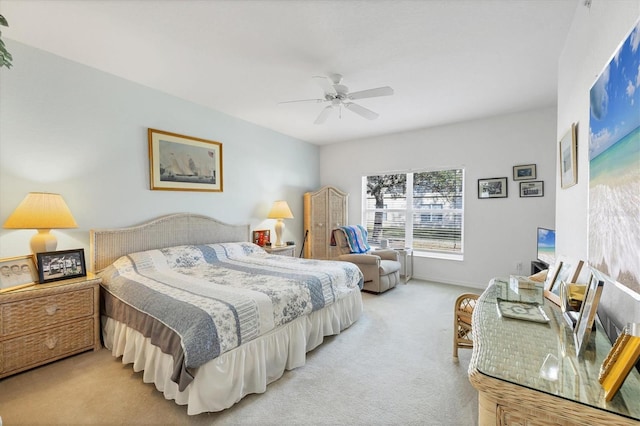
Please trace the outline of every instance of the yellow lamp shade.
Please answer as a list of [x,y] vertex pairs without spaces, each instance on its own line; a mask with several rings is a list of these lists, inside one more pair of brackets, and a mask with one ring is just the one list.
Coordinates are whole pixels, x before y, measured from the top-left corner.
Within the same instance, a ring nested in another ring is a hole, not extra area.
[[283,219],[290,219],[294,218],[294,217],[286,201],[275,201],[270,212],[269,213],[268,218],[273,219],[277,219],[277,222],[275,226],[276,240],[275,246],[284,246],[285,244],[282,240],[282,236],[284,232],[285,228]]
[[29,193],[4,223],[3,227],[9,229],[37,229],[38,233],[31,240],[31,248],[33,253],[52,251],[57,247],[57,242],[55,237],[49,233],[49,229],[77,228],[78,226],[63,198],[59,194],[45,193]]

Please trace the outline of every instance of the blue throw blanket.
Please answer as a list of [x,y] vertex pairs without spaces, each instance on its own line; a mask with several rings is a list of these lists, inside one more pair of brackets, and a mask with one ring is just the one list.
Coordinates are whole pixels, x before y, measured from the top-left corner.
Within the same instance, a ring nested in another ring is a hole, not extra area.
[[368,232],[363,226],[359,225],[353,226],[345,226],[338,228],[345,234],[351,253],[366,253],[372,249],[367,242]]

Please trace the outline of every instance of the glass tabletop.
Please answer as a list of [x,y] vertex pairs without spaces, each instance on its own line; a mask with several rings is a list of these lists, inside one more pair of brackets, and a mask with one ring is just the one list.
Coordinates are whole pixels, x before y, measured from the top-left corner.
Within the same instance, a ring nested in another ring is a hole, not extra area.
[[503,294],[505,283],[508,291],[508,278],[494,280],[480,297],[474,311],[474,334],[475,368],[485,375],[625,416],[640,420],[640,374],[634,367],[611,402],[605,401],[604,391],[598,380],[601,365],[612,346],[600,324],[596,319],[596,331],[592,332],[584,352],[580,357],[576,356],[573,332],[563,317],[559,307],[547,300],[540,306],[550,321],[538,322],[502,317],[499,312],[497,294]]

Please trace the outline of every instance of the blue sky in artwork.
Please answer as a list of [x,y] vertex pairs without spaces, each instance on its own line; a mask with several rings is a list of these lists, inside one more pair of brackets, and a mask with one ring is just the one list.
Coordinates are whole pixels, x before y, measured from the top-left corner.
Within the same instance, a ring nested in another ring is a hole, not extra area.
[[640,21],[638,21],[629,35],[593,85],[590,94],[590,135],[589,158],[591,160],[624,137],[640,125]]

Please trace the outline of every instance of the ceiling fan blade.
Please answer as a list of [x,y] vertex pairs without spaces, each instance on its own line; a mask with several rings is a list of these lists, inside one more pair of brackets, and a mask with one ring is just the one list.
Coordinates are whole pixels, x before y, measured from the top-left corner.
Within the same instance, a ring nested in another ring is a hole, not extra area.
[[330,114],[332,112],[333,108],[332,106],[326,106],[321,112],[314,122],[314,124],[323,124],[326,120]]
[[359,115],[365,118],[370,120],[374,120],[378,118],[379,114],[376,113],[355,103],[344,103],[345,108],[346,108]]
[[334,84],[332,80],[325,76],[313,76],[312,78],[320,85],[323,90],[325,94],[336,95],[337,95],[337,93],[334,87]]
[[367,98],[383,96],[389,96],[394,94],[394,90],[388,86],[384,86],[386,87],[382,87],[355,92],[348,94],[348,98],[353,100]]
[[327,101],[325,99],[321,99],[315,98],[317,99],[306,99],[300,100],[282,101],[277,103],[280,104],[295,103],[304,102],[308,102],[319,103]]

